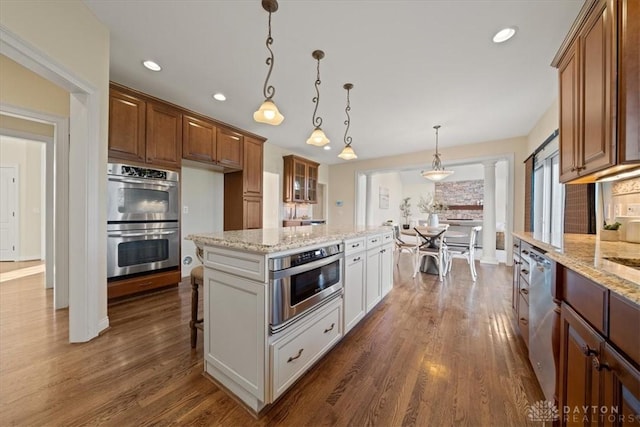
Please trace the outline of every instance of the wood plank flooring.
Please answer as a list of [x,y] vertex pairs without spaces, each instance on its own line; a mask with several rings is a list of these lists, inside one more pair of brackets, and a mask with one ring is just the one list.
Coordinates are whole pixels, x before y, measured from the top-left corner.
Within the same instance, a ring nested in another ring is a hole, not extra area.
[[474,285],[464,260],[455,260],[452,273],[441,284],[434,275],[421,274],[412,280],[409,255],[403,254],[394,275],[394,290],[343,340],[257,421],[202,374],[203,340],[200,334],[196,350],[189,348],[190,287],[187,282],[176,288],[109,306],[110,330],[89,343],[71,344],[67,343],[68,312],[52,310],[52,292],[42,288],[43,274],[29,276],[0,284],[0,425],[33,426],[111,425],[116,426],[162,425],[253,426],[363,426],[509,426],[536,425],[526,420],[526,406],[544,398],[527,359],[523,342],[515,333],[510,306],[510,269],[503,266],[478,265],[479,280]]

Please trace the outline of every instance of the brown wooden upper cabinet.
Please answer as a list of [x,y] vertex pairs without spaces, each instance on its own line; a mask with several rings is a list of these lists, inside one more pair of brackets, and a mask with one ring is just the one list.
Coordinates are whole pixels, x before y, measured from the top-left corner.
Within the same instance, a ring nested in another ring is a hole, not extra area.
[[112,85],[110,89],[109,134],[109,157],[113,158],[176,168],[180,167],[182,147],[182,115],[181,111],[167,104],[152,101],[144,98],[134,91]]
[[[600,177],[627,168],[637,166],[640,156],[638,137],[638,86],[637,75],[639,50],[630,46],[640,33],[638,22],[640,18],[640,8],[635,0],[587,0],[565,41],[552,64],[559,69],[560,102],[560,182],[589,183]],[[621,78],[615,78],[619,70]]]
[[146,112],[146,102],[142,99],[130,94],[124,92],[110,87],[109,110],[109,135],[108,139],[109,153],[109,157],[145,162],[146,130],[145,126]]
[[243,186],[243,196],[262,196],[263,178],[263,142],[253,138],[245,137],[244,140],[244,164],[243,177],[244,181]]
[[146,162],[151,164],[174,167],[181,167],[182,135],[182,115],[180,111],[167,105],[153,102],[147,102],[146,137]]
[[243,165],[243,143],[244,137],[242,134],[223,128],[217,128],[217,148],[216,155],[218,163],[223,166],[238,169],[242,169]]
[[183,158],[196,161],[207,162],[215,162],[217,158],[216,156],[217,144],[217,129],[215,125],[205,119],[184,114],[182,127],[183,131]]
[[283,156],[284,164],[284,181],[283,195],[284,202],[307,203],[313,204],[317,202],[318,163],[293,155]]

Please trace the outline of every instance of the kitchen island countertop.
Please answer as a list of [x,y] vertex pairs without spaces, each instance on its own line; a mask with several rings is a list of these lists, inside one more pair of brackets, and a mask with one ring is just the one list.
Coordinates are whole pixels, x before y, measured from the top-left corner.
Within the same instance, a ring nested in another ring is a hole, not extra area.
[[315,245],[371,234],[377,232],[387,232],[393,229],[388,226],[372,226],[346,227],[323,225],[304,226],[264,229],[227,231],[221,232],[189,234],[186,238],[202,245],[222,246],[228,248],[266,254]]
[[640,270],[611,261],[606,258],[640,258],[640,244],[624,242],[601,241],[595,235],[577,234],[563,234],[562,239],[562,246],[558,248],[539,240],[530,232],[513,232],[514,237],[521,239],[547,252],[545,256],[571,269],[640,305]]

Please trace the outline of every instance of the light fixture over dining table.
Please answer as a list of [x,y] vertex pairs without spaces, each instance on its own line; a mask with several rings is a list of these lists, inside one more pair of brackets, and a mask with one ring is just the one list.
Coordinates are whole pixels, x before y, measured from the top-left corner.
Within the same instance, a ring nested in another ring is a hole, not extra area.
[[438,150],[438,132],[441,125],[436,125],[433,127],[436,131],[436,149],[432,163],[432,170],[426,171],[421,172],[422,176],[433,181],[440,181],[444,179],[455,172],[449,170],[445,170],[442,164]]

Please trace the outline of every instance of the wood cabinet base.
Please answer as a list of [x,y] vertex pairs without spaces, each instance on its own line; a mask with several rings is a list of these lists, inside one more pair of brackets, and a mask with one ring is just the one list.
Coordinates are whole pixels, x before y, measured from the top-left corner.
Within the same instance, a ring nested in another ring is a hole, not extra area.
[[114,281],[108,283],[108,300],[139,293],[146,291],[179,284],[181,280],[181,272],[179,268],[175,270],[165,271],[157,273]]

